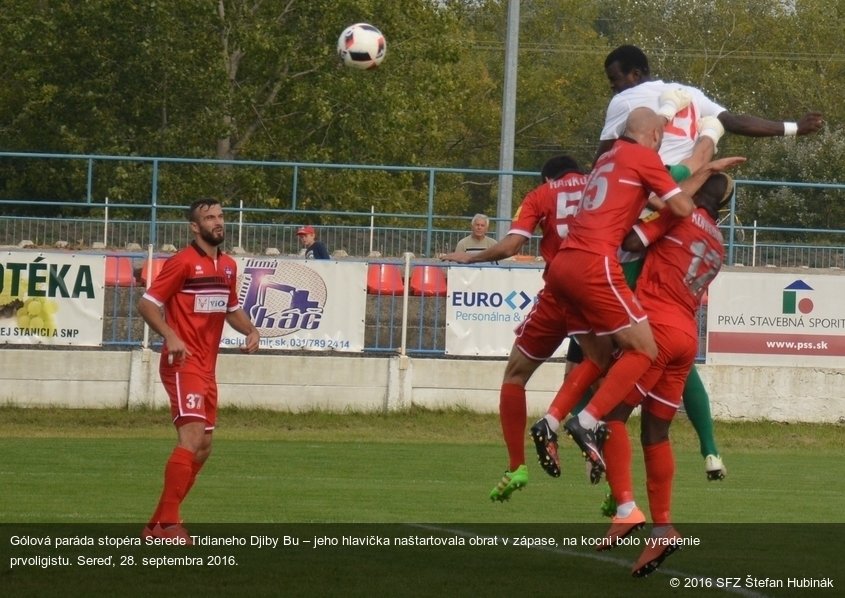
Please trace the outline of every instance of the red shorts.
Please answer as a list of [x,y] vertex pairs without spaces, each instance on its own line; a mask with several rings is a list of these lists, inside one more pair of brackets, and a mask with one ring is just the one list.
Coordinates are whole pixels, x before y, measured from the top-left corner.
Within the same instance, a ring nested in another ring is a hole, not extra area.
[[515,330],[516,338],[515,343],[517,348],[528,358],[537,361],[544,361],[551,357],[568,335],[566,328],[566,312],[557,303],[548,289],[544,287],[539,293],[537,301],[525,319]]
[[[671,421],[680,405],[686,380],[694,363],[698,348],[698,340],[684,331],[673,326],[664,325],[651,321],[651,327],[658,349],[658,356],[650,368],[636,384],[640,397],[645,396],[642,400],[642,408],[661,420]],[[625,402],[632,404],[629,399]]]
[[218,399],[216,379],[199,373],[168,368],[161,371],[161,379],[170,400],[171,412],[174,423],[177,427],[193,421],[205,421],[205,429],[209,431],[215,429]]
[[567,327],[572,335],[585,334],[592,331],[597,335],[608,335],[629,327],[632,322],[640,322],[647,319],[646,313],[627,284],[621,267],[617,259],[574,249],[564,249],[558,253],[552,262],[547,276],[548,286],[558,302],[565,308],[567,316]]

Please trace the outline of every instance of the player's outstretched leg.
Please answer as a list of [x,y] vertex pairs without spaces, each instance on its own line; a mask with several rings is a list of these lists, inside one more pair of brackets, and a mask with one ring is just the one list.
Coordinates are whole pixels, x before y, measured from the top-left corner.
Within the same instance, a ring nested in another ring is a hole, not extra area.
[[624,421],[617,419],[610,419],[606,425],[610,432],[603,450],[607,460],[607,481],[611,488],[612,493],[618,504],[612,517],[612,523],[601,544],[597,547],[598,551],[612,549],[619,541],[644,526],[646,519],[644,513],[638,508],[634,499],[633,479],[631,470],[632,450]]
[[503,438],[508,454],[508,471],[516,471],[519,466],[525,464],[525,432],[527,420],[525,388],[523,384],[504,382],[500,388],[499,407],[499,415]]
[[695,366],[694,365],[688,376],[683,393],[683,399],[684,409],[699,438],[700,451],[705,460],[705,472],[708,480],[723,480],[727,472],[719,453],[714,434],[714,430],[709,397]]

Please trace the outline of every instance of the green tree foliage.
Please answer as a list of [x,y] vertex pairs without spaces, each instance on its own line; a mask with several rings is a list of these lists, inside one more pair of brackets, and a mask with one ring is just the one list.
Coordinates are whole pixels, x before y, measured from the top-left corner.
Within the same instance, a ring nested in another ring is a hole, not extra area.
[[[4,150],[198,158],[237,161],[264,160],[334,164],[442,166],[494,169],[498,165],[507,7],[507,0],[181,0],[177,2],[106,0],[38,0],[0,3],[0,64],[5,84],[0,91],[0,119]],[[522,0],[520,19],[515,169],[536,171],[551,154],[569,153],[585,166],[592,160],[610,92],[602,67],[607,51],[622,43],[636,43],[650,55],[654,76],[695,84],[731,111],[795,121],[807,110],[822,110],[831,126],[823,137],[782,140],[724,137],[719,155],[746,154],[750,162],[735,174],[740,178],[837,180],[842,169],[841,136],[845,27],[841,0]],[[199,194],[214,194],[231,203],[243,200],[247,207],[328,211],[324,224],[339,219],[341,213],[378,211],[400,215],[424,213],[430,192],[428,174],[303,168],[297,179],[295,207],[293,170],[252,166],[170,165],[159,167],[157,195],[163,204],[178,205]],[[87,164],[2,161],[0,165],[1,196],[32,200],[84,200]],[[436,213],[462,215],[495,211],[497,177],[445,175],[437,179]],[[94,165],[95,199],[144,204],[150,199],[152,163],[98,162]],[[335,56],[336,39],[344,26],[361,20],[379,26],[388,38],[387,58],[381,68],[363,73],[342,67]],[[809,226],[841,217],[835,207],[824,211],[801,197],[802,222]],[[522,194],[536,181],[517,178],[514,194]]]
[[[654,77],[693,84],[734,113],[755,115],[770,119],[796,121],[809,110],[822,111],[828,124],[823,134],[792,139],[751,139],[728,134],[721,141],[719,155],[746,155],[750,161],[733,174],[738,178],[778,181],[840,182],[845,153],[842,141],[845,112],[839,99],[843,90],[842,72],[845,65],[843,17],[845,2],[818,0],[610,0],[601,3],[601,30],[613,46],[632,42],[647,51]],[[791,190],[780,187],[743,187],[738,197],[741,220],[748,225],[756,219],[760,225],[824,229],[845,227],[845,204],[839,192],[817,189]],[[787,235],[794,240],[807,239],[807,235]]]
[[[0,99],[0,108],[9,150],[318,162],[448,165],[458,160],[465,128],[460,116],[472,107],[478,83],[460,78],[462,34],[452,13],[427,0],[398,3],[388,1],[340,2],[325,0],[270,2],[183,0],[175,3],[86,0],[78,2],[45,2],[25,7],[17,3],[2,19],[4,70],[9,83]],[[268,169],[181,167],[160,172],[160,195],[165,202],[200,193],[221,193],[230,200],[244,199],[257,205],[284,206],[290,203],[290,179]],[[365,73],[343,68],[336,59],[335,44],[340,31],[351,22],[366,20],[379,24],[388,36],[388,68]],[[303,179],[300,207],[319,209],[355,209],[356,178],[324,176]],[[407,185],[426,194],[416,177],[374,174],[365,177],[367,194],[357,198],[362,206],[377,200],[380,211],[407,211]],[[101,192],[123,201],[147,201],[138,191],[150,175],[150,168],[122,166],[100,174]],[[78,199],[80,185],[67,182],[55,189],[59,179],[38,174],[43,191],[24,184],[32,197]]]

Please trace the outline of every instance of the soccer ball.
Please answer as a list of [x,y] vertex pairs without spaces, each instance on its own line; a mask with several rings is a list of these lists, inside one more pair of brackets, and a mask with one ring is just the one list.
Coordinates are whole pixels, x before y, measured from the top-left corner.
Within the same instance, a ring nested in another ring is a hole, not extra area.
[[349,26],[342,32],[338,40],[337,48],[338,54],[345,66],[361,69],[373,69],[380,65],[386,54],[386,39],[379,29],[367,23],[358,23]]

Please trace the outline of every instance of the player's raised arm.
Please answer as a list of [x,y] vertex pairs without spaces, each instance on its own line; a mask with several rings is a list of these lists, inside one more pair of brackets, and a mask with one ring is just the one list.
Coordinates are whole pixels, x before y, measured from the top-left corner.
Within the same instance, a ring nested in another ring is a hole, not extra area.
[[747,160],[745,157],[737,156],[733,156],[711,161],[694,172],[690,177],[679,183],[682,193],[676,195],[666,202],[671,212],[677,216],[684,217],[692,213],[694,206],[693,196],[697,191],[708,179],[712,174],[724,171],[730,168],[743,163]]
[[824,126],[823,113],[813,111],[805,114],[798,122],[780,121],[771,120],[751,115],[735,114],[725,110],[717,116],[727,131],[733,133],[751,137],[762,137],[785,136],[805,135],[817,132]]

